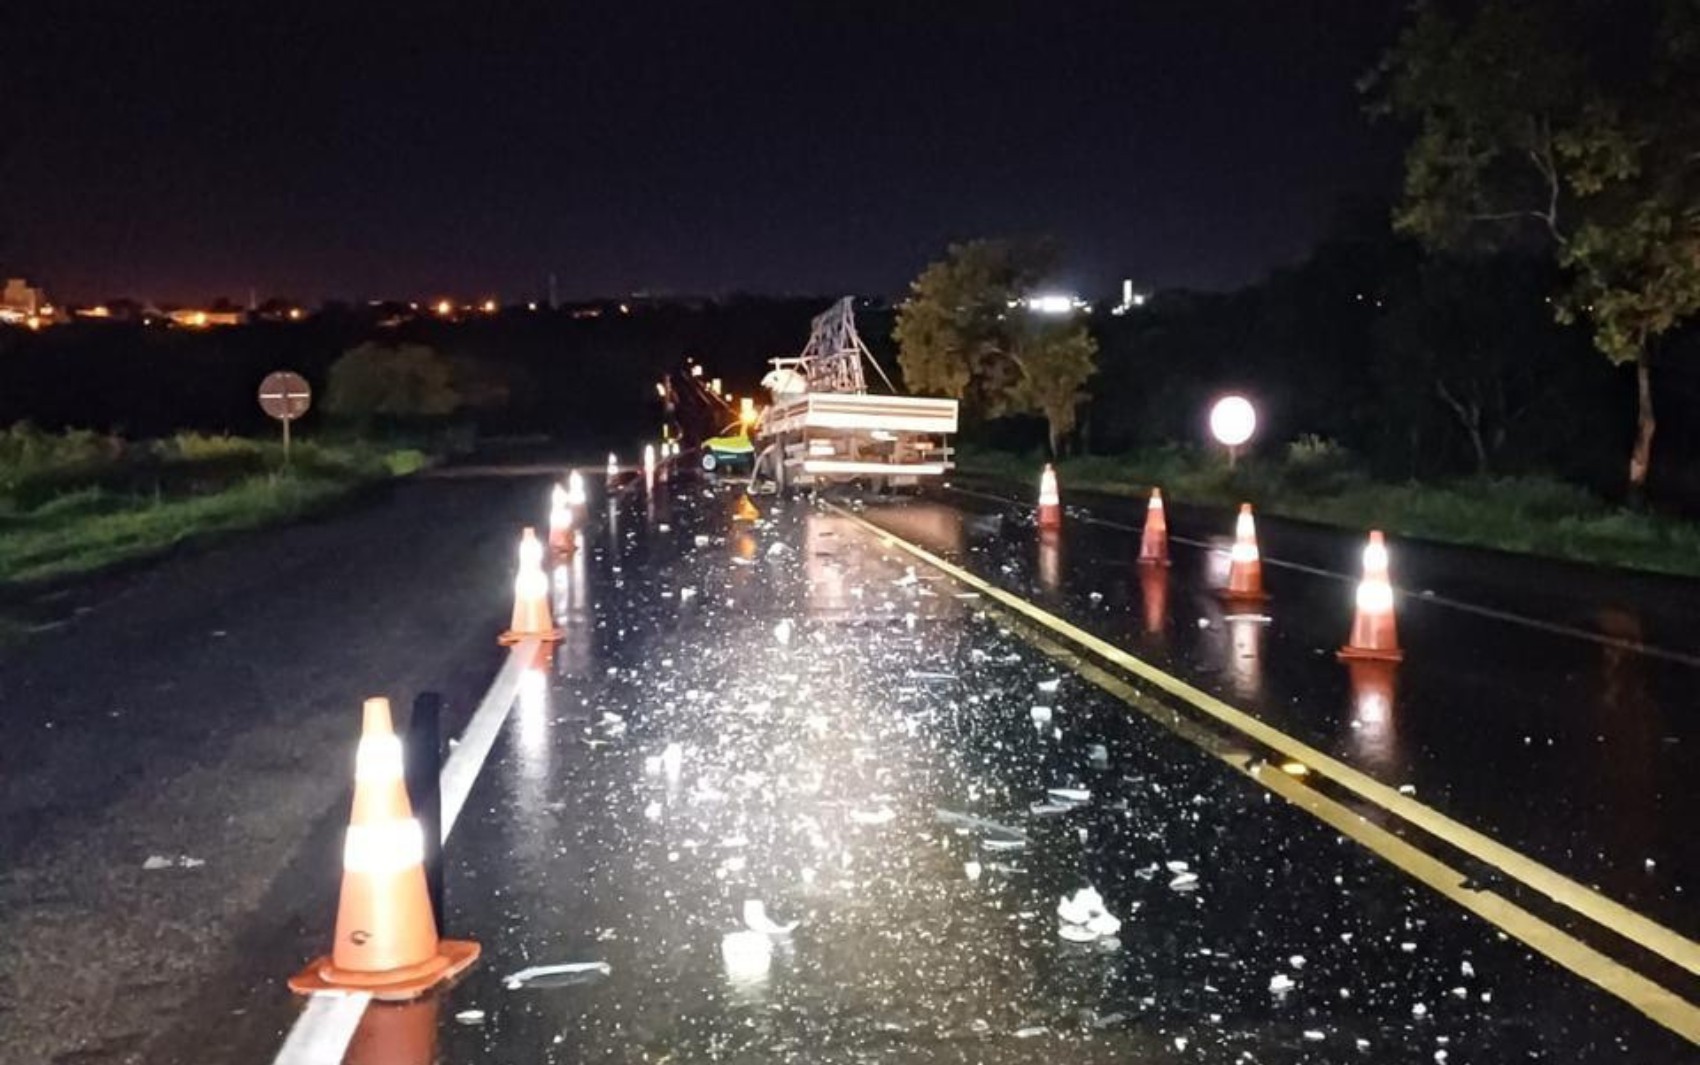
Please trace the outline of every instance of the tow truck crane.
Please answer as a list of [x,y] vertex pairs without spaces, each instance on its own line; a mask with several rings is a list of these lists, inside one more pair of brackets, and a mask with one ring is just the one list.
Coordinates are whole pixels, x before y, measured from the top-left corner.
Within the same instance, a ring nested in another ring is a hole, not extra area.
[[[900,395],[856,331],[853,297],[845,297],[813,319],[810,337],[800,356],[770,359],[773,368],[761,381],[773,400],[759,420],[750,488],[757,489],[765,478],[780,493],[794,487],[812,488],[832,484],[862,483],[876,490],[907,488],[941,476],[953,466],[949,439],[958,429],[958,402],[952,399]],[[863,364],[872,364],[891,394],[869,394]]]

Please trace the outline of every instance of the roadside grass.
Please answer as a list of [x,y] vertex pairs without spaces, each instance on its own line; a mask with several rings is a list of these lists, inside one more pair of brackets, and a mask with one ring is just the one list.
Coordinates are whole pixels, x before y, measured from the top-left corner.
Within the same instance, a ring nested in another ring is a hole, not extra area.
[[87,432],[47,433],[22,425],[0,430],[0,585],[32,583],[89,572],[162,552],[185,542],[276,523],[318,511],[362,486],[420,469],[429,461],[423,451],[388,448],[373,443],[298,443],[286,467],[278,443],[236,437],[181,434],[160,440],[132,441]]
[[[1191,449],[1161,448],[1117,456],[1086,456],[1063,460],[1058,469],[1065,493],[1071,487],[1141,498],[1160,485],[1166,497],[1182,502],[1230,506],[1249,500],[1263,513],[1355,529],[1379,528],[1392,535],[1700,578],[1700,524],[1657,513],[1630,510],[1611,503],[1578,486],[1547,477],[1468,478],[1439,483],[1387,483],[1371,480],[1344,454],[1318,441],[1299,441],[1278,459],[1260,457],[1241,461],[1232,471],[1219,456]],[[1043,460],[1036,454],[1022,455],[969,448],[959,450],[958,463],[963,471],[1025,482],[1034,481]]]

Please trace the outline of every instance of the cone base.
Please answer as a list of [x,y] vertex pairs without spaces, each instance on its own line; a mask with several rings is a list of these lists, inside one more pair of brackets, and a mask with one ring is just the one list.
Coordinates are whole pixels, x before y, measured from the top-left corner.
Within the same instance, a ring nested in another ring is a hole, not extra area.
[[1373,661],[1396,662],[1402,661],[1404,656],[1402,650],[1397,648],[1389,649],[1380,649],[1357,647],[1348,645],[1339,649],[1336,654],[1339,661]]
[[562,631],[558,628],[552,628],[538,632],[521,632],[513,630],[508,630],[499,635],[498,642],[500,646],[515,646],[529,639],[536,639],[545,643],[562,641],[563,637]]
[[289,987],[297,994],[308,995],[324,992],[366,992],[381,1001],[407,1001],[418,998],[431,990],[456,978],[476,961],[482,949],[476,942],[439,939],[436,955],[418,965],[375,973],[337,969],[328,955],[315,960],[288,981]]
[[1216,595],[1229,605],[1257,606],[1267,603],[1270,599],[1269,593],[1261,591],[1248,592],[1223,589],[1218,589]]

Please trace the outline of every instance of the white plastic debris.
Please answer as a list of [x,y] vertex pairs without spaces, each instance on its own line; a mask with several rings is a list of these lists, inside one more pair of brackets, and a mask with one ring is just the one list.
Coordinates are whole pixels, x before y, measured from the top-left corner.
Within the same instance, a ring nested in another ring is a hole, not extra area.
[[670,744],[665,748],[660,761],[661,767],[668,777],[677,777],[680,773],[682,768],[683,750],[681,745],[675,742]]
[[1296,984],[1292,978],[1283,973],[1279,973],[1271,977],[1269,984],[1269,991],[1276,995],[1282,995],[1292,990]]
[[1188,862],[1177,860],[1170,860],[1165,863],[1166,867],[1171,873],[1176,874],[1184,873],[1190,870],[1190,866]]
[[457,1012],[454,1016],[455,1021],[463,1025],[473,1026],[482,1025],[486,1018],[485,1011],[477,1009],[468,1009]]
[[1058,934],[1063,939],[1075,942],[1091,942],[1112,937],[1121,929],[1121,921],[1108,911],[1101,896],[1094,888],[1088,886],[1077,891],[1071,896],[1062,896],[1057,907],[1059,922]]
[[721,950],[723,963],[728,980],[735,985],[759,984],[766,979],[772,964],[773,947],[771,938],[766,934],[746,930],[726,934],[722,940]]
[[1060,678],[1051,678],[1046,680],[1038,682],[1037,686],[1039,691],[1046,694],[1054,694],[1060,689]]
[[967,861],[964,866],[965,877],[970,881],[977,881],[982,874],[982,867],[980,863],[975,861]]
[[793,625],[790,619],[783,619],[775,625],[773,632],[776,640],[782,645],[789,645],[793,632]]
[[879,809],[870,811],[852,810],[849,815],[852,822],[859,825],[870,826],[883,826],[894,820],[896,816],[895,811],[888,807],[880,807]]
[[1036,706],[1031,707],[1030,715],[1034,723],[1038,725],[1047,725],[1051,723],[1052,719],[1052,709],[1048,706]]
[[644,811],[644,815],[648,820],[653,821],[659,820],[662,814],[663,810],[662,804],[658,801],[653,801],[646,806]]
[[180,868],[189,869],[198,868],[206,864],[205,860],[183,855],[174,858],[160,855],[151,855],[141,864],[144,871],[156,871],[171,868]]
[[1294,970],[1302,969],[1306,963],[1306,958],[1302,955],[1294,954],[1289,959],[1289,963]]
[[1181,891],[1193,890],[1198,884],[1198,874],[1191,872],[1185,872],[1176,875],[1171,879],[1169,886],[1172,890]]
[[1047,788],[1047,796],[1051,801],[1071,805],[1080,805],[1091,802],[1092,794],[1090,790],[1081,788],[1061,787],[1061,788]]
[[748,930],[759,934],[773,936],[783,936],[791,934],[800,924],[796,921],[782,924],[774,921],[767,914],[763,900],[752,899],[743,902],[743,919]]
[[504,984],[510,990],[525,988],[546,988],[566,986],[593,982],[611,975],[611,966],[605,962],[574,962],[530,967],[523,969],[504,978]]
[[1102,744],[1092,744],[1088,752],[1088,760],[1093,767],[1101,769],[1107,767],[1109,760],[1109,754],[1106,746]]

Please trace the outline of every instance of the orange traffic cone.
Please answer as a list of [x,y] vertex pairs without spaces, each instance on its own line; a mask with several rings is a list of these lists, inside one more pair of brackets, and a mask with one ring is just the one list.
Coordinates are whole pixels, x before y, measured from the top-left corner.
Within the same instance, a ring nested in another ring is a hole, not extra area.
[[519,553],[519,570],[515,580],[515,601],[510,629],[501,635],[499,642],[505,645],[513,645],[531,637],[552,642],[562,637],[555,625],[549,602],[549,580],[543,569],[543,548],[531,526],[523,529]]
[[1268,597],[1263,588],[1261,564],[1251,504],[1243,503],[1237,519],[1235,542],[1231,551],[1227,585],[1222,591],[1222,596],[1231,602],[1253,604],[1265,601]]
[[549,546],[552,552],[562,555],[571,554],[574,549],[573,514],[570,493],[559,484],[555,484],[551,491],[551,504],[549,514]]
[[332,953],[313,962],[289,981],[291,989],[303,995],[326,991],[367,991],[380,1000],[410,1000],[458,975],[479,956],[477,943],[438,939],[423,865],[425,845],[421,824],[413,816],[404,781],[402,743],[394,731],[388,699],[374,698],[365,701],[362,737],[357,752],[353,806],[344,848],[344,871]]
[[1154,636],[1162,634],[1166,627],[1168,615],[1168,575],[1162,566],[1147,566],[1140,569],[1140,578],[1145,634]]
[[733,516],[735,521],[748,522],[756,522],[762,516],[747,494],[740,496]]
[[1399,661],[1403,656],[1398,644],[1394,608],[1394,599],[1388,571],[1388,554],[1381,531],[1372,530],[1363,553],[1363,578],[1356,591],[1356,614],[1349,641],[1338,653],[1342,660],[1363,659]]
[[1042,471],[1040,483],[1037,520],[1040,529],[1053,529],[1060,528],[1062,523],[1062,513],[1056,475],[1052,465],[1047,463]]
[[1142,535],[1139,564],[1146,566],[1170,566],[1165,509],[1159,488],[1153,488],[1148,505],[1147,515]]

